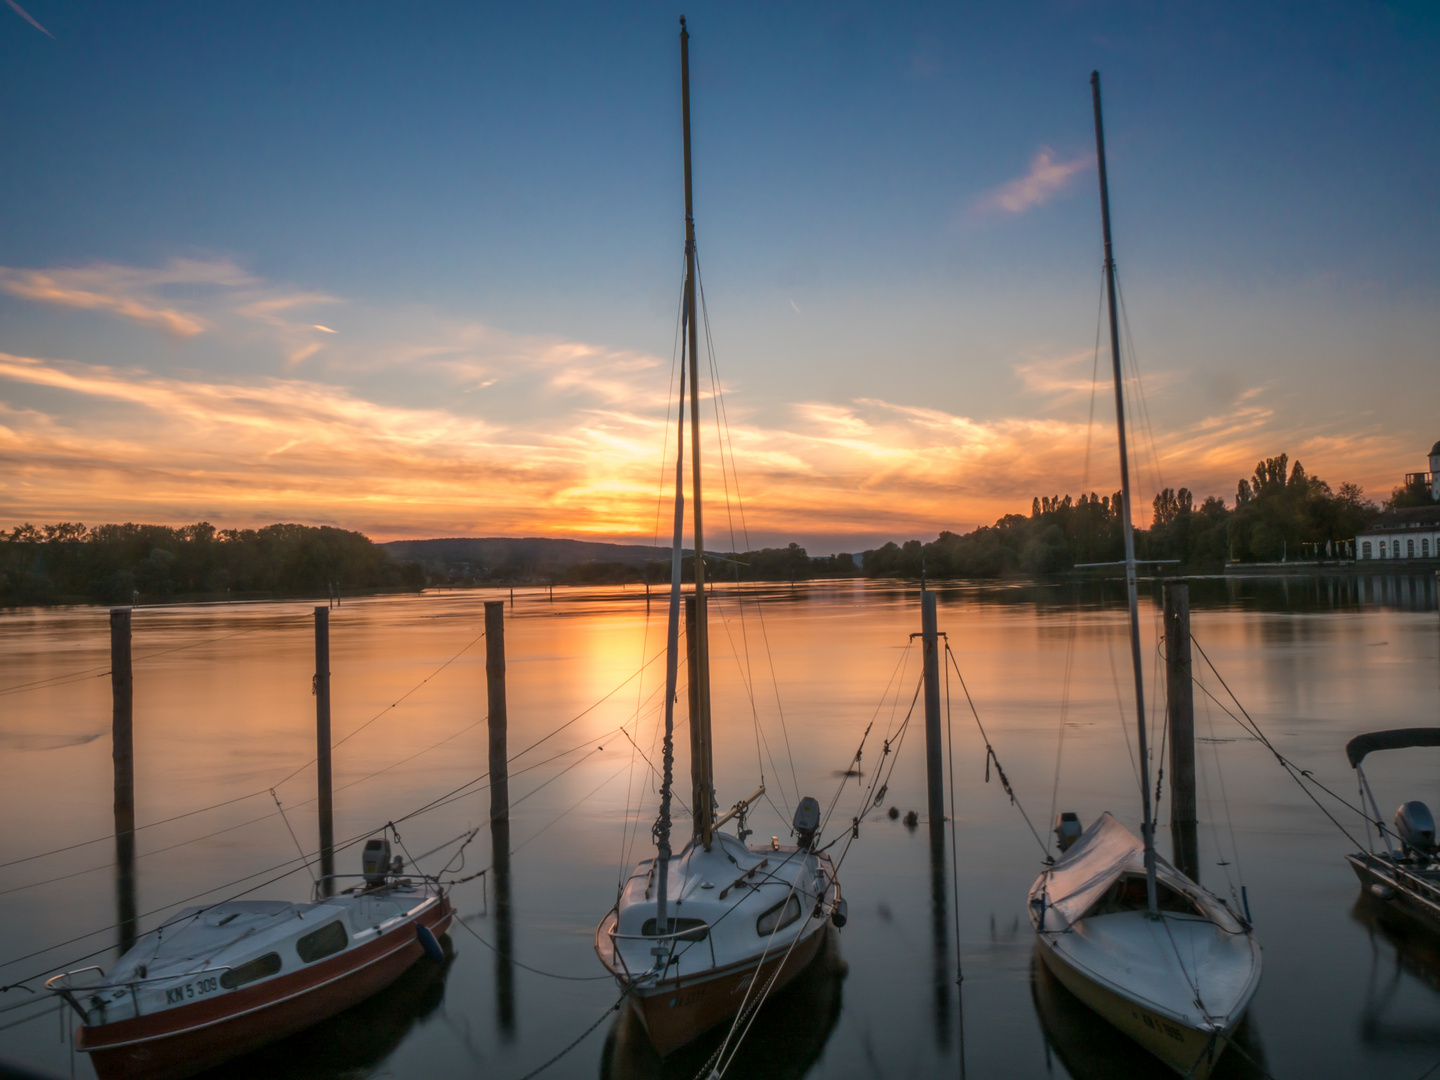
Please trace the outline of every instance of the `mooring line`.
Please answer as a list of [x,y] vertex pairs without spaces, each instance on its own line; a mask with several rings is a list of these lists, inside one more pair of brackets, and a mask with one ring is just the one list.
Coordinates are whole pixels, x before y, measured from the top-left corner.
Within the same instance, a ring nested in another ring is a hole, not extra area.
[[590,1026],[568,1045],[544,1063],[523,1076],[519,1080],[530,1080],[541,1073],[560,1060],[574,1049],[601,1025],[610,1015],[622,1006],[628,993],[628,989],[622,993],[618,999],[597,1018]]
[[[187,811],[136,827],[133,831],[135,833],[161,825],[204,813],[253,798],[259,797],[270,793],[315,763],[316,759],[312,758],[279,781],[272,787],[261,788],[249,793],[199,808]],[[446,668],[484,636],[484,632],[467,644],[462,650],[443,663],[393,703],[362,724],[337,742],[333,744],[332,749],[344,743],[416,692],[438,673]],[[0,869],[43,858],[99,843],[111,840],[115,833],[108,833],[98,837],[0,863]],[[150,654],[138,660],[193,647],[192,645]],[[256,627],[240,633],[248,633],[254,630],[264,629],[267,627]],[[205,644],[215,640],[225,640],[220,638],[194,644]],[[239,636],[235,634],[226,637]]]

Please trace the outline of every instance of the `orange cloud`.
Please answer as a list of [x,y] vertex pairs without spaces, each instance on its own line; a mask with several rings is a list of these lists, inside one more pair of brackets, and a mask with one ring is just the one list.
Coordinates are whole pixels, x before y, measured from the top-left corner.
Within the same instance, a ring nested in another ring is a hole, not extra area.
[[[369,401],[349,390],[305,380],[278,377],[242,383],[179,379],[97,365],[0,354],[0,382],[43,387],[92,405],[82,416],[0,405],[0,498],[11,521],[56,519],[189,521],[205,517],[220,525],[299,519],[360,528],[378,539],[417,535],[550,533],[649,539],[653,528],[664,428],[663,403],[642,412],[586,402],[540,422],[519,426],[436,408],[402,407]],[[785,425],[734,422],[730,431],[753,543],[795,535],[902,538],[991,521],[1006,512],[1027,510],[1029,495],[1079,491],[1088,435],[1083,421],[1015,418],[981,421],[934,410],[863,399],[847,403],[811,402],[796,405]],[[1192,487],[1209,475],[1223,492],[1254,465],[1254,454],[1238,449],[1265,429],[1266,411],[1253,407],[1217,424],[1206,420],[1157,448],[1159,468]],[[727,513],[716,453],[711,452],[708,485],[714,543],[745,545],[738,516]],[[1379,434],[1328,449],[1319,435],[1292,445],[1296,453],[1360,455],[1381,463],[1396,450]],[[1091,488],[1113,489],[1113,442],[1102,427],[1090,448]]]
[[[0,271],[0,288],[109,297],[103,311],[171,330],[145,312],[171,311],[208,329],[186,340],[224,343],[224,375],[204,370],[214,347],[183,344],[165,353],[172,372],[0,353],[0,526],[54,520],[188,522],[204,518],[222,526],[295,520],[357,528],[375,537],[542,534],[652,539],[668,438],[666,360],[641,352],[548,336],[513,334],[474,322],[448,321],[419,309],[394,312],[354,309],[342,336],[302,312],[336,298],[263,282],[224,260],[176,260],[157,270],[98,265],[60,272]],[[821,550],[850,549],[988,523],[1009,512],[1027,512],[1031,497],[1118,488],[1110,394],[1102,366],[1093,429],[1087,423],[1094,349],[1026,356],[1011,365],[1022,395],[1007,414],[973,417],[874,398],[780,402],[731,392],[728,441],[739,477],[721,475],[713,426],[705,430],[709,531],[717,547],[802,539]],[[1139,520],[1161,485],[1233,498],[1237,477],[1248,475],[1259,457],[1285,450],[1334,484],[1347,479],[1385,493],[1414,458],[1413,449],[1379,424],[1366,427],[1343,417],[1311,425],[1278,417],[1265,387],[1248,387],[1237,374],[1213,395],[1212,414],[1198,416],[1196,394],[1152,438],[1143,409],[1131,414]],[[234,371],[235,349],[254,354],[257,340],[270,360],[248,377]],[[1163,371],[1146,376],[1152,400],[1172,392],[1179,376]],[[736,507],[726,508],[726,488],[744,493],[748,540]]]

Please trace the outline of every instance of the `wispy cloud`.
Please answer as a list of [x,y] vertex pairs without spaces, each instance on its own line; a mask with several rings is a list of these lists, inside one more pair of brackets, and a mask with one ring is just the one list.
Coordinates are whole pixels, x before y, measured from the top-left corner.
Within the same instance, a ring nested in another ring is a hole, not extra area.
[[8,5],[27,22],[35,28],[53,39],[54,35],[31,16],[27,11],[22,8],[16,0],[7,0]]
[[317,305],[336,303],[334,297],[310,291],[289,289],[259,278],[228,259],[174,258],[161,267],[136,267],[99,262],[80,267],[41,270],[0,267],[0,290],[33,302],[106,313],[183,338],[193,338],[229,323],[264,328],[293,367],[322,348],[315,342],[316,332],[335,334],[330,328],[290,315]]
[[1067,187],[1074,176],[1092,165],[1093,158],[1087,154],[1065,162],[1055,162],[1050,148],[1041,148],[1032,160],[1029,173],[1000,185],[984,193],[972,203],[970,210],[971,216],[984,216],[998,214],[1018,215],[1046,203]]
[[[187,337],[181,362],[112,363],[0,353],[0,528],[31,520],[210,520],[219,526],[297,520],[340,524],[382,539],[400,536],[547,533],[649,539],[667,435],[667,360],[646,353],[549,335],[524,335],[416,309],[382,312],[369,305],[347,306],[343,335],[303,314],[314,305],[343,300],[259,280],[228,261],[183,261],[154,270],[107,266],[57,271],[6,271],[2,286],[90,293],[202,320],[205,330]],[[1093,348],[1038,353],[1011,362],[1024,394],[992,415],[972,416],[876,397],[756,402],[739,387],[728,387],[729,440],[744,487],[751,544],[828,535],[854,547],[990,522],[1028,506],[1031,496],[1118,487],[1107,391],[1093,425],[1087,423]],[[1307,425],[1281,420],[1265,389],[1238,382],[1221,395],[1193,394],[1177,423],[1135,434],[1141,507],[1163,483],[1228,497],[1258,457],[1284,449],[1334,483],[1350,479],[1381,491],[1411,453],[1392,433],[1343,418]],[[232,357],[260,342],[271,351],[271,363],[237,370]],[[1173,377],[1160,370],[1145,378],[1152,402],[1174,392]],[[162,326],[111,306],[117,317]],[[709,491],[727,489],[712,473]]]

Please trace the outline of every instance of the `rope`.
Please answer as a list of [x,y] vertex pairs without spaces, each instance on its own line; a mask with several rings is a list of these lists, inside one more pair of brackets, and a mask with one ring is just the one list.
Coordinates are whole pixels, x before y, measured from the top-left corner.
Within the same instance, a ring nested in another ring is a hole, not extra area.
[[[453,663],[486,635],[483,631],[394,702],[378,712],[342,738],[332,744],[332,751],[345,743],[378,720],[388,712],[396,708],[408,698],[417,692],[433,678]],[[276,784],[275,788],[281,786],[315,763],[318,759],[313,758],[293,771]]]
[[612,978],[608,973],[594,976],[573,976],[544,971],[516,960],[513,956],[503,953],[495,946],[487,941],[462,918],[457,917],[455,921],[487,948],[506,961],[534,974],[557,980],[578,982],[604,980]]
[[[730,433],[722,386],[719,380],[712,335],[703,285],[703,278],[697,242],[695,253],[696,282],[706,339],[706,345],[717,413],[717,441],[723,427],[730,454],[730,472],[735,484],[736,504],[740,512],[742,531],[748,549],[750,542],[748,528],[734,455],[733,440]],[[800,797],[800,790],[775,668],[773,653],[769,644],[763,609],[757,605],[756,610],[771,676],[771,680],[797,801]],[[721,444],[722,481],[724,477],[725,444]],[[726,480],[727,520],[729,516],[729,486]],[[781,780],[781,798],[785,801],[784,787]]]
[[535,1069],[521,1077],[520,1080],[530,1080],[541,1073],[560,1060],[581,1043],[605,1021],[611,1013],[619,1009],[625,1000],[628,988],[620,997],[597,1018],[584,1032],[551,1058]]
[[[137,917],[142,919],[158,913],[181,905],[218,891],[232,887],[286,866],[295,861],[291,859],[271,866],[267,868],[231,881],[225,884],[208,889],[181,900],[175,901],[150,910]],[[118,924],[111,925],[71,938],[51,946],[34,951],[30,953],[0,962],[0,969],[43,954],[109,931],[117,928]],[[396,820],[403,822],[447,803],[460,796],[462,792],[483,780],[488,776],[488,772],[478,778],[427,804]],[[575,717],[510,759],[512,761],[539,745],[592,710],[641,672],[637,671],[604,697]],[[234,895],[227,899],[234,899],[281,880],[303,868],[304,867],[292,867],[279,875]],[[379,830],[372,828],[334,846],[334,851],[339,852],[353,846]],[[517,772],[515,775],[519,775],[564,756],[580,748],[576,746],[535,764]],[[12,987],[29,981],[45,973],[45,971],[53,970],[53,966],[47,968],[43,971],[16,981],[8,986],[0,987],[0,993]],[[90,958],[108,950],[108,946],[104,949],[97,950],[79,958],[75,962]],[[537,788],[511,805],[517,805],[526,798],[536,793],[541,788]],[[591,740],[587,740],[579,746],[588,745]],[[215,903],[221,903],[226,901],[218,901]]]
[[[133,831],[137,833],[161,825],[204,813],[266,794],[273,794],[274,790],[296,776],[311,765],[315,763],[316,759],[312,758],[276,783],[273,787],[262,788],[250,793],[225,800],[203,807],[191,810],[139,826]],[[482,630],[481,635],[474,639],[456,654],[433,671],[393,703],[362,724],[337,742],[333,744],[332,750],[347,741],[366,727],[378,720],[384,713],[395,707],[417,691],[441,671],[447,667],[485,635]],[[47,857],[94,844],[111,840],[115,834],[108,833],[98,837],[0,863],[0,869]],[[150,654],[136,659],[145,659],[198,646],[231,637],[240,635],[233,634],[220,638],[216,638]],[[249,633],[266,627],[255,627],[239,633]],[[253,820],[258,821],[275,815],[267,815],[263,818],[258,818]],[[231,831],[227,829],[219,832]],[[218,835],[218,832],[209,835]]]
[[[0,688],[0,696],[4,696],[101,677],[112,673],[108,665],[98,665],[94,667],[77,670],[69,673]],[[252,627],[231,633],[132,657],[132,665],[152,658],[195,648],[240,636],[260,630],[274,628],[271,624]],[[281,621],[286,622],[308,619],[310,615],[299,615]]]
[[[425,748],[380,769],[334,788],[336,793],[365,782],[434,750],[485,722],[489,717],[484,717]],[[278,811],[267,813],[249,820],[166,846],[139,853],[135,859],[146,858],[210,839],[279,816]],[[0,897],[112,868],[116,863],[111,862],[1,890]],[[292,805],[306,806],[319,801],[313,797]]]
[[1011,803],[1018,809],[1045,856],[1049,860],[1049,848],[1034,826],[1014,791],[989,740],[955,658],[947,638],[946,651],[964,692],[968,703],[986,746],[986,783],[990,780],[989,770],[992,760],[1005,793],[1009,796]]
[[[1245,723],[1237,717],[1197,679],[1195,684],[1228,715],[1265,745],[1297,785],[1317,807],[1357,848],[1363,847],[1336,818],[1325,808],[1303,782],[1307,780],[1368,821],[1368,815],[1361,809],[1354,806],[1315,778],[1308,770],[1302,770],[1283,755],[1269,740],[1243,706],[1218,671],[1192,632],[1191,639],[1194,646],[1244,717]],[[1384,830],[1385,826],[1382,821],[1379,826]]]

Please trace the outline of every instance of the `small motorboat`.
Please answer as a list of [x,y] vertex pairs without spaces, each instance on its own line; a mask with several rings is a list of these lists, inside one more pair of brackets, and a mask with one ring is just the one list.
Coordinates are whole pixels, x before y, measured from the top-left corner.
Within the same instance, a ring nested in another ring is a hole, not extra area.
[[1200,1078],[1208,1076],[1224,1051],[1259,985],[1262,955],[1248,925],[1217,898],[1153,853],[1155,902],[1150,906],[1144,843],[1106,812],[1043,873],[1030,893],[1029,914],[1036,931],[1042,960],[1060,983],[1095,1012],[1180,1074]]
[[[1424,802],[1408,801],[1399,807],[1393,817],[1393,825],[1386,825],[1361,766],[1369,752],[1440,745],[1440,728],[1408,728],[1369,733],[1352,738],[1346,746],[1347,758],[1355,770],[1374,819],[1367,816],[1367,850],[1346,856],[1363,885],[1377,900],[1388,902],[1433,931],[1440,932],[1440,854],[1433,815]],[[1371,826],[1375,826],[1384,850],[1378,850]]]
[[340,893],[302,904],[279,901],[236,900],[185,909],[143,937],[106,972],[96,966],[67,972],[47,980],[47,988],[65,999],[81,1018],[74,1046],[90,1056],[99,1080],[177,1080],[203,1071],[330,1018],[386,988],[423,956],[444,961],[438,939],[447,930],[454,912],[442,888],[433,880],[405,877],[400,859],[391,860],[388,841],[371,839],[364,850],[362,882]]

